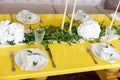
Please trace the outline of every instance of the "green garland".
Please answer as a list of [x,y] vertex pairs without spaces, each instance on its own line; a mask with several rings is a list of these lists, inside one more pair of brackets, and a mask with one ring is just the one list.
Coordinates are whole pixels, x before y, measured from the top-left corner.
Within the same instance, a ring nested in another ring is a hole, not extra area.
[[[75,22],[75,24],[72,28],[72,34],[70,34],[68,30],[69,28],[70,23],[68,22],[67,21],[64,25],[64,30],[62,30],[60,26],[56,26],[50,25],[46,28],[47,27],[43,26],[43,29],[44,27],[46,32],[44,38],[42,42],[44,44],[49,44],[55,42],[53,41],[57,41],[59,43],[65,42],[69,44],[78,42],[82,37],[78,36],[77,32],[77,28],[79,23],[77,21],[77,26]],[[22,42],[27,43],[34,43],[35,40],[34,35],[33,28],[32,31],[29,33],[25,33],[25,40]],[[96,42],[100,41],[100,38],[104,36],[105,36],[105,32],[106,28],[104,25],[100,24],[101,28],[101,32],[100,35],[98,39],[95,39],[95,41],[98,41]],[[120,37],[120,26],[113,26],[112,30],[113,28],[115,30],[115,34],[119,35]]]

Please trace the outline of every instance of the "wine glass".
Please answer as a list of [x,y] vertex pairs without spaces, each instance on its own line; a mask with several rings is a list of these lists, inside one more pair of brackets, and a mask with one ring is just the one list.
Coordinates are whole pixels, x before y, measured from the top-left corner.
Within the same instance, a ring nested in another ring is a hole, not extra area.
[[40,48],[40,43],[41,43],[43,39],[45,34],[45,30],[42,28],[36,28],[35,30],[34,28],[35,40],[35,41],[37,48]]

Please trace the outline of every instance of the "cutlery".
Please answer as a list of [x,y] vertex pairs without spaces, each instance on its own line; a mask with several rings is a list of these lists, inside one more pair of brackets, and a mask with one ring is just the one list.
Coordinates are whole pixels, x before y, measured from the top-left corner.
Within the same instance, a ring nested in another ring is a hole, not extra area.
[[47,49],[50,59],[51,59],[53,68],[56,68],[56,65],[53,59],[52,53],[51,52],[49,48]]
[[12,66],[11,68],[12,72],[16,71],[14,64],[14,56],[13,52],[10,52],[9,56],[11,60]]
[[113,46],[111,47],[115,48],[111,43],[110,46]]
[[10,14],[11,20],[12,23],[14,21],[13,18],[12,14]]
[[92,54],[90,49],[87,47],[86,50],[89,54],[90,52],[90,55],[92,58],[95,64],[99,64],[98,63],[94,58]]

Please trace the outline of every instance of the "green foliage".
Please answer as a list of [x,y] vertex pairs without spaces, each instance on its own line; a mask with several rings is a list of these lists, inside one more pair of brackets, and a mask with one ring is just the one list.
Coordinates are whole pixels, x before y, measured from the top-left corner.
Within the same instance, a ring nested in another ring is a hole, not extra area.
[[72,32],[73,31],[71,35],[68,30],[63,30],[59,27],[50,26],[44,30],[46,30],[46,33],[43,40],[43,43],[52,43],[53,41],[57,41],[58,43],[65,42],[70,43],[74,43],[78,41],[80,37],[77,35],[77,31],[76,28],[72,28]]
[[34,42],[35,41],[34,32],[35,31],[33,31],[29,33],[25,33],[25,37],[24,35],[25,38],[26,39],[22,42],[25,43],[29,44]]
[[115,26],[116,32],[114,32],[120,36],[120,26],[116,27]]
[[[64,29],[60,29],[62,28],[58,26],[55,26],[51,25],[47,26],[47,28],[44,26],[40,26],[38,27],[45,28],[45,32],[46,31],[43,41],[42,42],[42,44],[44,44],[47,50],[48,47],[48,44],[53,43],[55,41],[59,43],[65,42],[69,44],[75,43],[79,41],[79,39],[83,38],[79,36],[78,36],[77,32],[77,28],[80,24],[82,22],[78,21],[74,21],[73,24],[72,31],[71,35],[69,31],[68,32],[70,24],[69,22],[65,22],[64,27]],[[33,28],[32,30],[30,26],[30,28],[31,32],[29,33],[25,33],[25,40],[22,42],[26,43],[31,44],[29,43],[34,43],[35,41],[34,33]],[[95,42],[100,42],[101,37],[105,36],[106,26],[105,26],[102,24],[100,24],[101,28],[101,32],[100,33],[99,38],[95,39],[94,41],[90,41],[88,42],[92,42],[97,41]],[[116,31],[114,32],[120,36],[120,26],[115,26],[112,28]],[[12,42],[8,42],[9,44],[14,45],[14,43]]]
[[14,41],[7,41],[7,43],[11,45],[15,45]]
[[100,29],[101,28],[100,36],[98,37],[102,37],[105,36],[106,26],[101,25]]
[[34,60],[33,65],[34,66],[36,66],[38,64],[38,60],[36,63]]

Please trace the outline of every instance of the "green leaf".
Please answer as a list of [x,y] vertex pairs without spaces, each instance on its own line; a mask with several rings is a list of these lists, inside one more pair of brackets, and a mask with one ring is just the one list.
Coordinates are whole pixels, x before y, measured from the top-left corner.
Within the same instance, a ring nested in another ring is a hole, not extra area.
[[110,58],[113,54],[112,52],[110,55]]
[[32,55],[39,55],[40,57],[40,54],[39,53],[35,53]]
[[15,45],[14,41],[7,41],[7,43],[11,45]]
[[27,52],[32,53],[34,53],[30,50],[27,50]]
[[33,65],[34,66],[36,66],[38,64],[38,60],[36,63],[34,60]]

